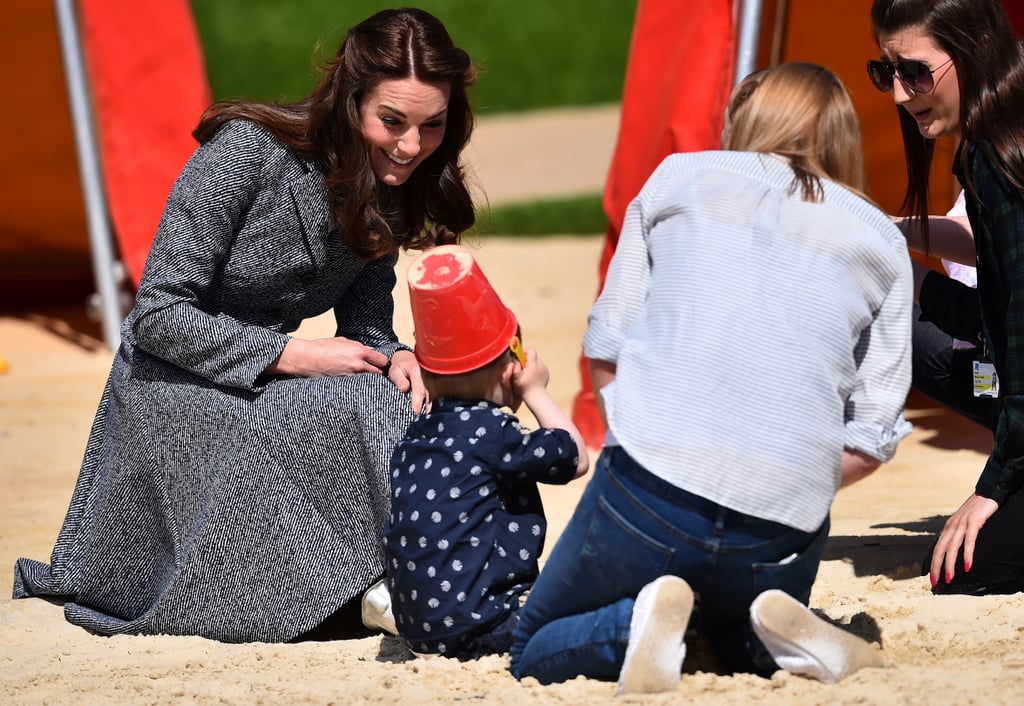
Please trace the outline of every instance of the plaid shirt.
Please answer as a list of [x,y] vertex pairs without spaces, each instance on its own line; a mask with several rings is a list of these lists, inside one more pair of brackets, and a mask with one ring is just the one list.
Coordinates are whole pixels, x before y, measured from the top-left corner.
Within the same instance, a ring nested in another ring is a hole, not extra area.
[[[964,183],[967,194],[967,211],[976,244],[978,267],[978,291],[986,346],[999,378],[1000,408],[995,434],[994,447],[975,489],[977,494],[1002,503],[1008,495],[1024,485],[1024,201],[1019,193],[993,165],[990,144],[968,145],[968,168],[973,190]],[[954,172],[961,183],[965,182],[956,159]]]

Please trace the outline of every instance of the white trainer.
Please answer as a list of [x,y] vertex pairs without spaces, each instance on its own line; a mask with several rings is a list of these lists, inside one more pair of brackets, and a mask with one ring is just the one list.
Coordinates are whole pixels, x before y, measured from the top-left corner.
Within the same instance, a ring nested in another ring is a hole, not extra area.
[[772,589],[761,594],[751,603],[750,616],[752,627],[779,667],[792,673],[810,677],[825,683],[834,684],[862,668],[886,666],[880,650],[865,640],[832,624],[816,615],[804,604],[780,590]]
[[683,578],[667,575],[658,578],[645,586],[637,596],[632,612],[629,641],[618,681],[618,694],[670,692],[678,687],[685,651],[684,635],[695,602],[692,590]]
[[361,602],[361,616],[364,626],[373,630],[380,630],[395,636],[399,635],[393,614],[391,597],[383,578],[364,592]]

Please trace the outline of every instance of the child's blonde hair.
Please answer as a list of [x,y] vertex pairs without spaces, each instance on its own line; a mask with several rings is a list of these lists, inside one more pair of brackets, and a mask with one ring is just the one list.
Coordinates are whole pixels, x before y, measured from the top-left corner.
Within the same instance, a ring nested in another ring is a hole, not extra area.
[[862,195],[864,188],[864,162],[862,140],[858,119],[848,92],[838,76],[821,65],[803,62],[790,62],[752,73],[735,86],[728,103],[721,143],[723,149],[778,154],[788,158],[795,173],[794,190],[800,188],[805,201],[818,201],[822,196],[821,178],[828,178]]

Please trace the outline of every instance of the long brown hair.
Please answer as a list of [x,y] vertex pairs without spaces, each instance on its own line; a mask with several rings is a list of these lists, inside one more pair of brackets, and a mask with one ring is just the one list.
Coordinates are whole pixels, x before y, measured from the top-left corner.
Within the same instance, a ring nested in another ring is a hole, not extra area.
[[[466,90],[476,81],[476,71],[467,53],[455,46],[442,22],[427,12],[412,7],[380,11],[349,30],[335,56],[322,69],[322,78],[307,97],[294,103],[265,103],[248,100],[230,100],[213,103],[204,113],[192,135],[200,142],[208,141],[227,121],[238,119],[252,120],[270,131],[295,155],[316,163],[323,171],[332,215],[344,243],[360,257],[371,260],[401,248],[418,249],[454,241],[475,222],[475,212],[460,158],[475,125]],[[400,187],[389,187],[376,180],[361,128],[360,103],[364,93],[383,80],[414,78],[425,83],[447,83],[450,88],[445,134],[441,144]]]
[[746,77],[734,88],[727,105],[722,149],[777,154],[788,158],[794,173],[793,191],[800,189],[803,200],[816,201],[824,195],[820,178],[828,178],[862,195],[864,184],[864,166],[861,134],[857,117],[849,95],[840,79],[831,71],[819,65],[805,62],[790,62],[756,72]]
[[[966,168],[967,151],[963,144],[991,144],[994,154],[993,165],[1024,197],[1024,56],[999,0],[873,0],[871,17],[875,38],[919,26],[952,60],[956,70],[960,94],[959,116],[961,143],[960,155],[963,175],[970,190],[970,176]],[[927,244],[928,206],[928,181],[935,142],[922,136],[912,115],[897,105],[908,170],[908,187],[901,210],[919,220]]]

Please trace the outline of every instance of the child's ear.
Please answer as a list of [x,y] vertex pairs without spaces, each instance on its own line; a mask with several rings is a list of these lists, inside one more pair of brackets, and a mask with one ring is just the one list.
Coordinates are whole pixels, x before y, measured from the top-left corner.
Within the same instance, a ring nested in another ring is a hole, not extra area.
[[510,361],[502,368],[501,381],[502,386],[506,388],[510,388],[512,383],[512,379],[515,372],[516,363],[514,361]]

